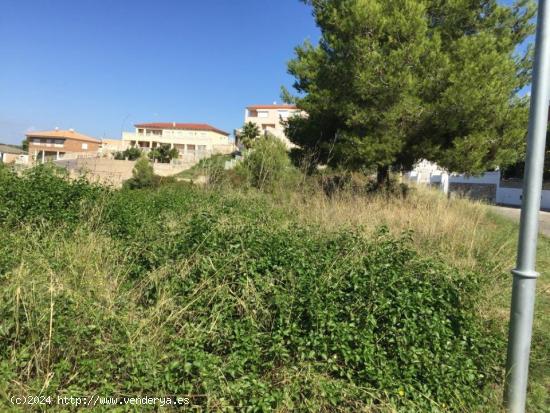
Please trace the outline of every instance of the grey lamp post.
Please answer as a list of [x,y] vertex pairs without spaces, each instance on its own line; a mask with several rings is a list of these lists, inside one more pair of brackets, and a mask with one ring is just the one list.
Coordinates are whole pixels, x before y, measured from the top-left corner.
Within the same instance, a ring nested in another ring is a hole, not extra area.
[[535,271],[536,251],[538,232],[538,215],[540,207],[548,113],[550,86],[550,12],[548,0],[539,0],[532,88],[530,107],[527,152],[525,168],[519,238],[516,269],[512,270],[513,280],[506,372],[506,381],[505,400],[508,411],[512,413],[525,413],[529,360],[535,299],[536,278],[540,275]]

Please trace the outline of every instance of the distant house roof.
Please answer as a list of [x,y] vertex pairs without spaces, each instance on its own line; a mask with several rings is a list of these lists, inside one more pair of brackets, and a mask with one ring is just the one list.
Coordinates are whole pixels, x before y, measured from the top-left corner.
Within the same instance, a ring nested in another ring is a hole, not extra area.
[[291,110],[294,109],[298,109],[296,105],[286,104],[273,104],[271,105],[252,105],[247,107],[247,109],[253,109],[251,110],[262,109],[287,109]]
[[25,154],[28,153],[20,148],[10,145],[0,144],[0,152],[4,153],[17,154],[17,155],[21,154]]
[[229,133],[214,127],[208,124],[202,123],[187,123],[165,122],[159,122],[155,123],[145,123],[133,125],[138,128],[164,129],[192,130],[203,131],[210,131],[219,133],[228,136]]
[[91,137],[77,132],[73,130],[52,130],[50,131],[36,131],[30,132],[25,135],[28,137],[36,137],[55,138],[59,138],[72,139],[89,142],[97,143],[101,143],[101,141],[97,139]]

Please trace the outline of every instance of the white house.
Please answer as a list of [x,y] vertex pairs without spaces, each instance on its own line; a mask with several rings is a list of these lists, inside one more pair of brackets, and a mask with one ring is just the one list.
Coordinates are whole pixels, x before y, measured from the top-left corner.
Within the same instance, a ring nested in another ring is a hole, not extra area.
[[295,145],[291,143],[285,134],[284,127],[284,121],[293,116],[303,114],[303,112],[294,105],[284,104],[277,104],[275,103],[271,105],[254,105],[248,106],[245,110],[244,123],[252,122],[258,126],[262,134],[270,134],[282,140],[289,149],[295,146]]

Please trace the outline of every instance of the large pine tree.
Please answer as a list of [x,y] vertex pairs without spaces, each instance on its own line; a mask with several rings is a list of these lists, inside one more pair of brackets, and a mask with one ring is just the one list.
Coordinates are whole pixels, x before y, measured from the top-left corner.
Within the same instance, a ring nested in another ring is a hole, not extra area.
[[475,173],[516,162],[523,152],[529,102],[518,97],[516,93],[528,84],[530,77],[531,52],[518,54],[517,48],[533,31],[532,19],[535,9],[531,0],[520,0],[513,6],[500,5],[496,0],[303,0],[311,5],[316,22],[322,33],[318,46],[306,43],[296,48],[296,56],[289,64],[289,71],[296,79],[294,87],[299,93],[296,104],[308,113],[308,117],[290,119],[287,129],[290,139],[307,151],[315,153],[321,162],[353,169],[377,169],[380,183],[386,180],[389,167],[410,167],[414,161],[425,157],[453,171]]

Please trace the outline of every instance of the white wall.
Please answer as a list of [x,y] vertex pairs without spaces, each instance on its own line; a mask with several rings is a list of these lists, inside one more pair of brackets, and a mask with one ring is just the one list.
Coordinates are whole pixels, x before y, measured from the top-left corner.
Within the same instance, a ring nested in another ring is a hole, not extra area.
[[449,174],[449,183],[458,183],[481,184],[494,184],[499,186],[500,182],[500,171],[496,171],[494,172],[485,172],[484,174],[477,176],[469,176],[461,174]]
[[[521,206],[522,200],[522,188],[516,188],[502,187],[500,184],[501,176],[500,171],[491,172],[487,172],[479,176],[467,176],[462,174],[448,173],[438,168],[436,164],[423,160],[416,164],[415,168],[406,174],[407,178],[412,182],[430,184],[435,185],[439,184],[442,191],[448,192],[449,183],[493,184],[496,185],[496,203],[513,206]],[[550,190],[542,190],[541,201],[541,208],[550,210]]]
[[[500,204],[516,206],[521,206],[522,200],[522,188],[515,188],[499,187],[497,190],[497,203]],[[550,210],[550,190],[542,190],[541,197],[541,208]]]
[[513,188],[499,187],[497,191],[497,197],[496,202],[499,204],[513,205],[520,206],[521,202],[522,188]]

